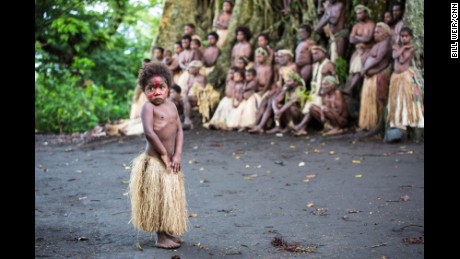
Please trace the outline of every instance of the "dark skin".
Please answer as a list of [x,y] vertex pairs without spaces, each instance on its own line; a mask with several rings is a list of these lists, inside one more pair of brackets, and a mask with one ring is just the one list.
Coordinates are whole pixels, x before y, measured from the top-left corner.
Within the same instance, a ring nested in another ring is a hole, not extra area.
[[210,67],[214,66],[220,53],[220,49],[216,46],[217,41],[215,37],[212,35],[208,35],[208,38],[209,46],[204,49],[203,56],[203,62],[205,66],[206,67]]
[[[268,53],[268,54],[267,58],[266,56],[267,64],[271,65],[274,57],[274,50],[268,46],[268,40],[263,36],[259,36],[258,39],[258,46],[266,49]],[[256,58],[254,67],[255,67],[256,69],[259,64],[258,60]]]
[[256,88],[256,92],[257,92],[262,96],[266,91],[270,90],[269,88],[273,74],[271,66],[266,64],[266,56],[259,54],[260,55],[256,55],[256,60],[260,61],[259,62],[259,66],[256,68],[257,74],[257,76],[255,80],[257,86]]
[[178,62],[179,60],[179,65],[182,70],[187,70],[188,66],[188,65],[192,60],[193,56],[193,52],[191,48],[190,47],[190,41],[187,39],[182,39],[182,44],[183,50],[179,55]]
[[403,11],[400,6],[396,5],[392,8],[393,13],[394,25],[394,30],[391,37],[392,39],[392,44],[398,44],[399,42],[399,37],[401,28],[402,30],[403,23],[402,18],[403,20]]
[[[300,123],[295,126],[294,129],[294,134],[299,136],[300,135],[305,135],[308,133],[305,129],[310,118],[307,113],[303,118]],[[312,52],[313,59],[315,63],[321,64],[326,58],[326,53],[321,50],[317,49],[313,49]],[[328,75],[335,75],[336,72],[334,64],[330,62],[325,65],[321,71],[322,77],[323,78]],[[316,80],[314,77],[312,80]]]
[[223,11],[219,13],[218,17],[217,15],[213,22],[213,26],[217,29],[225,30],[228,29],[229,24],[231,19],[232,11],[232,6],[230,3],[226,2],[224,2],[223,5]]
[[404,31],[400,33],[400,38],[403,45],[393,45],[392,50],[392,56],[395,61],[394,66],[394,72],[399,74],[404,72],[409,69],[410,65],[410,63],[414,55],[415,50],[415,46],[410,44],[412,37],[408,32]]
[[[345,28],[346,23],[345,22],[345,8],[343,3],[336,0],[328,0],[329,4],[324,14],[321,18],[317,25],[316,24],[315,31],[320,34],[326,24],[329,24],[329,28],[332,34],[336,34]],[[343,58],[345,55],[347,44],[347,39],[339,36],[337,43],[337,51],[339,56]]]
[[250,56],[252,51],[252,48],[250,44],[245,37],[244,33],[242,31],[238,31],[236,36],[237,38],[238,43],[233,47],[232,52],[231,58],[232,62],[231,61],[232,66],[236,66],[236,61],[238,56],[243,56],[249,59]]
[[332,129],[325,134],[332,135],[339,134],[343,132],[343,128],[346,126],[348,118],[348,111],[346,103],[344,98],[340,90],[336,89],[335,85],[331,83],[323,81],[321,91],[323,105],[321,107],[322,115],[324,115],[320,117],[320,122],[328,122],[332,125]]
[[372,47],[366,60],[364,64],[361,72],[361,76],[365,76],[370,77],[380,72],[390,65],[391,59],[391,49],[390,40],[389,34],[384,31],[381,27],[377,26],[374,31],[374,37],[376,44]]
[[181,69],[179,65],[179,56],[183,49],[182,49],[181,45],[177,44],[175,44],[174,47],[175,54],[173,55],[171,64],[167,67],[174,73],[172,74],[175,74],[181,71]]
[[[354,26],[350,35],[350,43],[356,45],[356,49],[352,56],[351,60],[353,60],[358,53],[358,51],[362,53],[361,60],[362,64],[367,58],[367,56],[372,45],[373,37],[373,33],[375,26],[374,22],[368,18],[368,13],[364,10],[357,10],[356,14],[358,21]],[[362,78],[359,72],[350,73],[349,78],[343,93],[350,94]]]
[[257,85],[255,79],[254,81],[255,77],[251,72],[246,72],[245,75],[246,80],[244,85],[243,92],[243,98],[246,100],[248,100],[254,93]]
[[190,44],[192,52],[192,60],[197,60],[202,61],[203,59],[203,55],[200,49],[200,47],[196,42],[192,41]]
[[234,81],[233,92],[232,96],[233,96],[232,100],[232,104],[234,108],[238,107],[238,106],[241,102],[243,100],[243,96],[244,86],[245,86],[243,78],[240,74],[240,73],[235,72],[233,77]]
[[162,53],[160,49],[155,49],[154,52],[154,59],[155,57],[156,61],[161,62],[163,59],[163,51]]
[[192,127],[192,122],[190,118],[191,112],[191,108],[196,106],[197,104],[197,97],[192,95],[189,95],[189,93],[193,85],[193,84],[197,83],[202,87],[204,88],[206,84],[206,79],[203,75],[199,74],[199,68],[195,67],[190,67],[188,70],[190,74],[190,76],[187,82],[187,87],[185,90],[185,95],[183,96],[184,114],[185,115],[184,122],[184,128],[187,129]]
[[[144,131],[147,141],[146,153],[150,156],[159,157],[165,165],[168,173],[179,173],[181,170],[181,161],[183,141],[183,133],[178,113],[175,105],[167,99],[168,93],[168,86],[163,78],[159,76],[153,76],[145,87],[144,92],[148,100],[144,105],[142,109],[141,116]],[[177,237],[172,236],[165,232],[157,232],[157,240],[155,246],[170,249],[180,247],[181,240]]]
[[175,104],[179,115],[183,114],[183,102],[181,94],[177,92],[173,89],[171,87],[170,92],[168,99]]
[[314,43],[313,41],[309,39],[310,35],[309,35],[308,31],[303,28],[300,28],[298,34],[299,40],[301,41],[297,46],[295,52],[295,62],[302,78],[306,82],[310,81],[312,70],[312,64],[313,62],[311,54],[311,48]]

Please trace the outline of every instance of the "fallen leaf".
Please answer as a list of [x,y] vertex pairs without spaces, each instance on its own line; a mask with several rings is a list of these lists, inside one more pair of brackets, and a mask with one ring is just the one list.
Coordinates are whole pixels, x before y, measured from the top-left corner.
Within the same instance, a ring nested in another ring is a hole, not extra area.
[[198,169],[200,170],[198,171],[204,171],[205,170],[204,167],[202,167]]
[[256,169],[260,169],[262,167],[259,163],[259,165],[255,166]]
[[362,174],[355,174],[355,176],[353,177],[358,178],[362,178]]
[[202,244],[199,242],[194,244],[192,245],[194,246],[200,246]]
[[206,178],[202,180],[200,180],[200,183],[209,183],[209,179],[208,181]]
[[253,174],[243,177],[248,180],[250,180],[258,176],[257,174]]
[[386,152],[382,154],[385,156],[386,157],[390,156],[391,153]]
[[124,180],[120,182],[123,184],[129,184],[129,180]]
[[193,213],[188,216],[190,217],[196,217],[200,214]]
[[403,149],[407,148],[405,147],[407,146],[401,146],[398,148]]
[[314,203],[308,203],[307,206],[309,208],[313,207],[314,205]]
[[69,152],[72,151],[72,148],[67,148],[66,147],[65,152]]
[[74,238],[79,241],[84,241],[88,240],[88,238],[83,236],[82,237]]
[[331,155],[333,155],[337,152],[333,151],[329,151],[330,156]]
[[245,168],[248,169],[250,169],[252,167],[248,164],[246,164]]
[[267,174],[271,174],[273,172],[270,170],[266,170],[265,173]]
[[47,168],[43,168],[44,173],[45,172],[48,172],[48,169]]
[[123,192],[123,196],[125,196],[129,195],[129,192],[128,191],[124,193]]
[[284,166],[284,162],[282,161],[277,161],[279,160],[273,162],[276,164],[280,164],[278,165]]
[[305,166],[305,162],[301,162],[297,165],[300,167],[301,167]]
[[82,170],[75,170],[76,173],[82,173]]
[[41,168],[44,166],[40,164],[39,163],[38,167]]
[[356,144],[356,141],[352,141],[351,144],[354,144],[352,145]]
[[273,145],[275,145],[277,143],[273,141],[272,140],[270,144]]
[[408,237],[403,239],[403,243],[408,244],[424,244],[424,237],[422,236],[418,237]]
[[307,175],[306,178],[315,178],[316,176],[316,174],[309,174],[311,175]]
[[77,199],[82,200],[87,199],[87,196],[82,196],[84,197],[80,197]]
[[413,152],[414,151],[411,150],[407,151],[407,154],[413,154]]
[[189,160],[188,163],[190,164],[192,164],[196,161],[192,160]]
[[303,182],[305,183],[307,183],[311,180],[307,179],[304,179]]
[[294,149],[297,147],[294,145],[290,145],[289,148]]
[[359,164],[362,162],[359,160],[352,160],[352,163],[355,164]]
[[402,201],[406,201],[409,200],[409,196],[408,195],[404,195],[400,197],[401,202]]
[[339,161],[340,159],[340,157],[336,157],[335,160],[335,161]]
[[198,146],[194,146],[193,149],[196,150],[198,149]]
[[130,170],[132,168],[129,166],[125,166],[124,169],[126,170]]
[[235,159],[239,160],[241,158],[239,157],[241,156],[237,155],[236,154]]
[[328,144],[326,142],[322,142],[321,144],[322,146],[326,146]]
[[321,150],[319,149],[314,149],[314,152],[317,153],[321,153]]
[[43,142],[43,145],[46,145],[44,146],[48,145],[48,142]]
[[276,133],[276,136],[279,137],[283,137],[283,133]]
[[305,155],[309,155],[309,151],[307,151],[303,153],[307,154]]

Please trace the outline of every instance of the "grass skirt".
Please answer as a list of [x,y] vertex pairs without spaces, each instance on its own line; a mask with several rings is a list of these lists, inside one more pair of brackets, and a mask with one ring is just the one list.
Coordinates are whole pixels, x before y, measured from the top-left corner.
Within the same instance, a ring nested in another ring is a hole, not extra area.
[[184,180],[182,172],[177,173],[168,173],[163,163],[159,158],[150,156],[144,153],[134,159],[131,174],[129,186],[129,192],[131,201],[132,217],[132,222],[135,227],[146,232],[167,232],[173,235],[181,235],[187,231],[188,216],[187,212],[184,185]]

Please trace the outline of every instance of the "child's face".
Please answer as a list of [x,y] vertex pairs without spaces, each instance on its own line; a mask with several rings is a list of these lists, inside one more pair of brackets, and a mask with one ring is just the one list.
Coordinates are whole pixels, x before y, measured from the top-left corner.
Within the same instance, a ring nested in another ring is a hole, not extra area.
[[239,59],[237,60],[235,65],[240,68],[244,69],[245,68],[245,64],[243,60]]
[[192,36],[194,31],[192,30],[194,29],[189,26],[185,26],[184,29],[184,34]]
[[254,78],[253,74],[249,72],[247,72],[245,73],[246,81],[248,81],[248,82],[253,80]]
[[154,51],[154,55],[157,59],[161,59],[162,58],[162,54],[160,50],[159,49],[155,49]]
[[266,37],[260,36],[258,38],[258,44],[260,47],[264,47],[268,45],[268,41],[264,38]]
[[216,44],[216,38],[214,36],[210,35],[208,37],[208,41],[211,46],[212,44],[212,46]]
[[169,89],[164,78],[163,78],[159,76],[153,76],[148,82],[147,86],[145,88],[144,93],[149,101],[155,105],[159,105],[163,103],[166,99],[168,96]]
[[401,41],[403,44],[404,45],[409,44],[412,39],[412,38],[408,32],[404,31],[400,33],[400,37]]
[[256,55],[257,60],[259,64],[263,64],[265,61],[265,56],[263,55],[260,54]]
[[393,21],[392,14],[390,12],[386,12],[384,16],[384,21],[387,25],[391,25]]
[[239,72],[235,72],[233,75],[233,78],[235,82],[239,82],[243,80],[243,79],[241,75]]
[[178,44],[175,44],[174,46],[174,50],[176,54],[178,54],[182,52],[182,46]]
[[165,53],[165,57],[168,58],[172,58],[172,53],[170,51],[166,51]]
[[182,97],[173,89],[170,89],[170,99],[173,100],[178,100]]
[[198,49],[199,48],[197,43],[193,41],[192,41],[190,45],[191,47],[191,49]]
[[223,5],[223,10],[227,12],[230,12],[232,8],[231,4],[227,2],[224,2]]

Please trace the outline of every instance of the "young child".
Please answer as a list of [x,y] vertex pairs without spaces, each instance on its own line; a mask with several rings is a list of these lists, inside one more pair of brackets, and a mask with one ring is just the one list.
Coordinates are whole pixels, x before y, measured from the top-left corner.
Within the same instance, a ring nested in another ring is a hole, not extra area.
[[129,189],[132,212],[132,222],[135,227],[146,232],[157,232],[156,246],[160,248],[171,249],[180,247],[182,241],[175,235],[180,235],[187,231],[187,223],[188,217],[185,198],[184,179],[181,169],[181,160],[183,140],[183,133],[177,110],[174,104],[168,99],[169,87],[172,83],[172,76],[166,65],[156,62],[151,62],[141,69],[138,78],[139,84],[148,100],[142,108],[141,117],[145,135],[147,140],[147,146],[145,152],[134,159],[130,178]]
[[400,39],[403,45],[394,45],[392,53],[394,60],[394,72],[391,77],[388,102],[388,113],[387,120],[392,128],[398,128],[405,131],[407,127],[420,128],[424,128],[424,116],[423,93],[420,80],[417,75],[416,71],[410,66],[415,50],[415,46],[410,44],[413,36],[411,28],[403,27],[400,32]]

